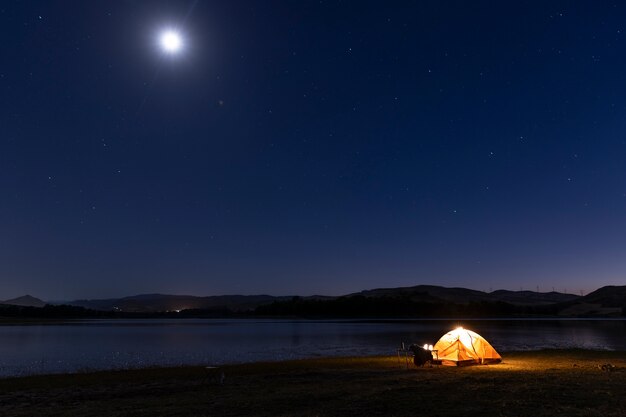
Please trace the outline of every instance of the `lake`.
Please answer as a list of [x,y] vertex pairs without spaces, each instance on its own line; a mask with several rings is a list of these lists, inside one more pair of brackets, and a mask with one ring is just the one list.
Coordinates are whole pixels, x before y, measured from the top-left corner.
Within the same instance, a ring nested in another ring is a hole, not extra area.
[[576,348],[626,351],[626,319],[568,319],[436,320],[272,320],[250,319],[147,319],[143,320],[86,320],[40,325],[0,325],[0,377],[48,373],[75,372],[104,369],[124,369],[152,366],[209,365],[267,360],[279,360],[326,356],[340,356],[394,354],[400,343],[434,344],[442,334],[460,325],[477,332],[483,336],[500,352],[552,348]]

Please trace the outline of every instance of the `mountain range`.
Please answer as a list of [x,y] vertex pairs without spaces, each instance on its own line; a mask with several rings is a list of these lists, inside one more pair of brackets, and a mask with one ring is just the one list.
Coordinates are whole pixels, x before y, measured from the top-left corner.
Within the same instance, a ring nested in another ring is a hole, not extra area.
[[[236,295],[202,296],[155,294],[145,294],[120,298],[102,299],[85,299],[53,304],[63,304],[101,311],[118,311],[132,313],[149,313],[186,310],[227,310],[235,312],[251,312],[258,307],[278,302],[287,302],[295,298],[303,300],[327,301],[354,297],[373,298],[402,298],[418,303],[445,303],[458,304],[481,303],[505,303],[518,306],[540,306],[555,305],[559,315],[567,316],[598,315],[619,315],[626,306],[626,286],[605,286],[585,296],[555,292],[516,291],[502,290],[487,292],[463,288],[451,288],[429,285],[418,285],[409,287],[371,289],[342,296],[315,296],[303,297],[260,295]],[[0,302],[0,304],[23,306],[42,307],[47,303],[39,299],[28,295]]]
[[556,292],[550,292],[544,293],[529,291],[519,291],[499,290],[487,293],[482,291],[474,290],[463,288],[451,288],[429,285],[418,285],[418,286],[394,288],[386,288],[367,290],[351,294],[348,296],[361,295],[367,297],[380,297],[385,296],[389,297],[408,296],[414,301],[437,302],[443,301],[462,304],[473,302],[504,302],[521,305],[532,305],[549,304],[565,302],[576,300],[581,296]]
[[174,295],[158,294],[144,294],[126,297],[109,299],[77,300],[64,303],[66,304],[96,310],[113,311],[136,312],[146,313],[195,309],[228,309],[232,311],[245,311],[254,310],[257,306],[288,299],[292,297],[276,297],[268,295],[232,295],[210,296]]
[[47,303],[40,299],[29,295],[19,297],[3,301],[0,301],[0,304],[27,307],[44,307]]

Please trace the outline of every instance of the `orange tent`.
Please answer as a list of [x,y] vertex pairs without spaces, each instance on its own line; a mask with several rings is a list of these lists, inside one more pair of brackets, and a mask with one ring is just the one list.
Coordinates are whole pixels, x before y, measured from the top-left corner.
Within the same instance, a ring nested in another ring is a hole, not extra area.
[[459,366],[463,365],[497,363],[501,362],[502,358],[492,346],[480,335],[472,331],[460,327],[449,332],[440,338],[433,348],[434,352],[433,356],[437,358],[443,365]]

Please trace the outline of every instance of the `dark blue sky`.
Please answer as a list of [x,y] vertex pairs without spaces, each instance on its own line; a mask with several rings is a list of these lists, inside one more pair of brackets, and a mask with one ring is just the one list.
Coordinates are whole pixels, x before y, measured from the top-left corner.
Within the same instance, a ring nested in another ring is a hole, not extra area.
[[[626,262],[626,5],[603,2],[472,2],[192,1],[5,1],[0,6],[0,266],[0,299],[30,293],[46,299],[95,298],[150,292],[199,294],[339,294],[375,287],[432,284],[488,290],[492,288],[588,291],[607,284],[624,284]],[[164,56],[157,43],[161,29],[178,26],[184,38],[184,50],[176,56]]]

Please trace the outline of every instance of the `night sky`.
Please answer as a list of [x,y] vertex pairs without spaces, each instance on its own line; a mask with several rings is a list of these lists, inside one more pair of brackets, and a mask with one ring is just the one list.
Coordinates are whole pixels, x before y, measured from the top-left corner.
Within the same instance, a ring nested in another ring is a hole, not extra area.
[[[369,288],[429,284],[467,287],[486,291],[498,289],[587,292],[604,285],[625,283],[626,255],[626,5],[603,2],[493,2],[178,1],[2,1],[0,15],[0,300],[28,293],[49,300],[108,297],[157,292],[179,294],[341,294]],[[180,31],[183,47],[176,53],[164,53],[158,39],[166,28]]]

